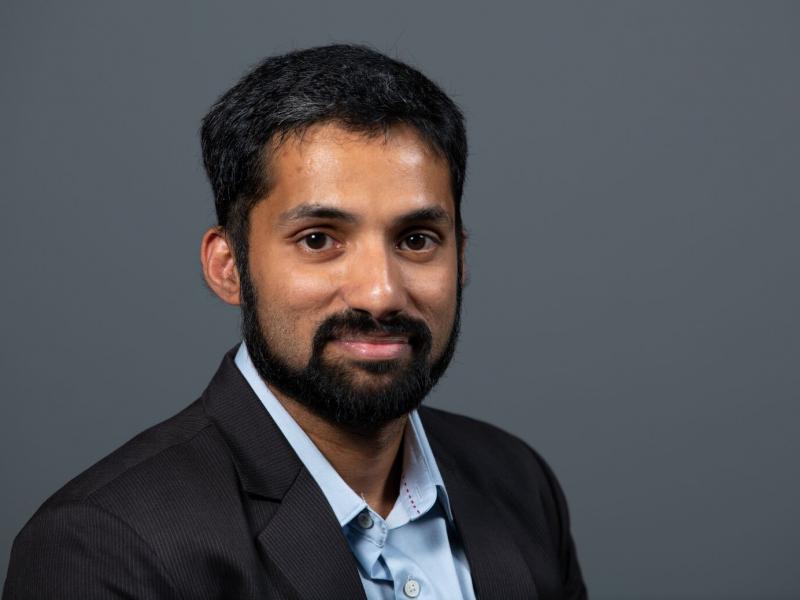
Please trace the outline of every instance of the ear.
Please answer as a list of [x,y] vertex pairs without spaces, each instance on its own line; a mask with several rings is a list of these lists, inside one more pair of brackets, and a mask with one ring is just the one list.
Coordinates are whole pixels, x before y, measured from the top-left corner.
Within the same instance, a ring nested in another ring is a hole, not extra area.
[[221,299],[228,304],[240,305],[240,281],[238,271],[236,267],[233,249],[230,244],[221,227],[217,226],[207,230],[202,239],[201,245],[200,258],[205,280],[210,289]]

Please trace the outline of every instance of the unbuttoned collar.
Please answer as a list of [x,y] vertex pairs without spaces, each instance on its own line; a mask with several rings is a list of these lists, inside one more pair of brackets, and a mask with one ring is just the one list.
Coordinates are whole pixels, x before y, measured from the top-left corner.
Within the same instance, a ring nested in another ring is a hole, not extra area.
[[[368,507],[364,499],[351,489],[308,436],[271,392],[259,375],[243,342],[238,349],[235,359],[236,365],[295,452],[322,490],[340,524],[344,528]],[[404,455],[399,497],[385,522],[388,529],[392,529],[419,518],[431,509],[438,499],[448,519],[452,521],[452,512],[446,490],[419,416],[416,410],[410,413],[404,436]]]

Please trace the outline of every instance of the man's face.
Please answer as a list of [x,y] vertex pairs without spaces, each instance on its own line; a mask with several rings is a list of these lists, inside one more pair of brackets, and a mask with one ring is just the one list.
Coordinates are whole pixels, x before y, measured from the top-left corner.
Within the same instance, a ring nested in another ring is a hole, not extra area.
[[249,221],[249,272],[242,277],[243,332],[255,366],[268,384],[329,420],[355,427],[373,426],[397,417],[416,407],[441,375],[452,356],[457,333],[460,298],[459,261],[454,208],[448,166],[410,127],[397,126],[384,135],[369,136],[346,130],[335,124],[321,124],[288,139],[273,153],[270,165],[272,185],[269,195],[252,209]]

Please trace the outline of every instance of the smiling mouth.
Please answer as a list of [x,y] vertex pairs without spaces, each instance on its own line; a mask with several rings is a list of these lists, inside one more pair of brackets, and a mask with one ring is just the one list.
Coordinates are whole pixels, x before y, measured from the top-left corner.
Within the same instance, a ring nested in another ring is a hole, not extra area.
[[411,346],[407,337],[401,336],[350,336],[333,340],[332,344],[342,351],[362,360],[388,360],[400,358],[410,351]]

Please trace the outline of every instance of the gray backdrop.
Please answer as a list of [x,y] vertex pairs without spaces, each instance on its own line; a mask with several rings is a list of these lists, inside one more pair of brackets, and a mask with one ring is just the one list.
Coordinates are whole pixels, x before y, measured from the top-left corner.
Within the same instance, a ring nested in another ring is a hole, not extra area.
[[199,395],[226,350],[237,341],[238,315],[204,290],[198,262],[199,236],[213,221],[212,198],[201,167],[197,130],[203,113],[248,67],[267,54],[334,41],[364,42],[420,67],[453,95],[467,113],[472,152],[464,212],[471,238],[463,336],[455,365],[429,402],[496,423],[528,440],[551,462],[568,494],[582,566],[594,599],[800,598],[799,538],[798,415],[800,164],[800,4],[785,2],[577,3],[352,2],[37,2],[20,0],[0,3],[0,119],[2,323],[0,405],[0,574],[4,573],[12,538],[39,504],[63,483],[143,428],[174,413]]

